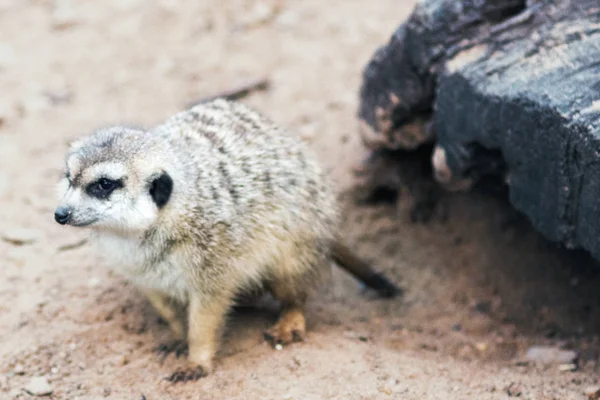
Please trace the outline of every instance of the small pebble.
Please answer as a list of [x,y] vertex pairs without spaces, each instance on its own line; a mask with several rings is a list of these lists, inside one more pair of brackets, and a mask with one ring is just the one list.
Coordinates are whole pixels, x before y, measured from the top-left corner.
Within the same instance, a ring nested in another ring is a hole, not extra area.
[[315,132],[311,130],[307,130],[300,135],[300,139],[305,142],[310,143],[314,141],[315,137]]
[[280,344],[276,344],[275,347],[276,350],[282,350],[283,348],[284,347]]
[[534,346],[529,348],[525,357],[527,361],[544,364],[573,364],[576,362],[578,355],[575,351],[568,350],[564,350],[554,347]]
[[264,24],[265,23],[275,16],[276,10],[275,8],[268,4],[263,2],[256,2],[251,9],[246,12],[242,20],[242,24],[245,28],[249,28]]
[[569,372],[576,371],[577,369],[577,365],[573,363],[570,363],[566,364],[560,364],[559,366],[559,370],[562,372]]
[[483,352],[487,350],[488,346],[487,344],[483,342],[480,342],[475,344],[475,347],[478,351]]
[[392,394],[392,390],[391,389],[386,387],[381,387],[383,388],[379,388],[378,391],[385,394],[389,396],[390,395]]
[[33,377],[24,389],[28,393],[35,396],[46,396],[52,394],[53,390],[51,386],[46,378],[42,376],[38,377]]
[[23,375],[25,372],[24,366],[20,364],[17,364],[13,370],[14,374],[17,375]]
[[584,394],[591,400],[598,400],[600,397],[600,386],[590,386],[585,389]]
[[93,277],[89,279],[87,283],[88,287],[92,288],[95,287],[99,286],[101,282],[102,282],[100,278],[96,277]]
[[350,339],[357,339],[364,342],[368,341],[368,337],[365,335],[360,334],[354,331],[345,331],[343,334],[344,337]]
[[299,16],[295,13],[291,11],[283,11],[275,20],[275,22],[279,25],[287,28],[296,26],[300,20]]

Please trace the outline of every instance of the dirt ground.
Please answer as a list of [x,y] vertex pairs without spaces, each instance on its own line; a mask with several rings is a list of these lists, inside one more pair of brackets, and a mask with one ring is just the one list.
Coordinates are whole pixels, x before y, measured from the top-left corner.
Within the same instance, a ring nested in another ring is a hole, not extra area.
[[[586,388],[598,384],[600,361],[599,270],[585,254],[565,252],[546,242],[502,198],[484,193],[445,196],[448,219],[435,219],[425,224],[412,223],[404,209],[385,204],[358,207],[344,196],[345,230],[357,251],[403,285],[405,296],[389,301],[361,291],[359,284],[340,270],[309,304],[307,341],[276,351],[262,341],[262,332],[277,316],[271,308],[233,314],[215,373],[196,382],[174,385],[164,380],[182,361],[169,356],[162,364],[152,348],[170,337],[166,326],[131,285],[109,272],[83,240],[85,233],[56,225],[52,213],[56,202],[54,187],[60,173],[68,140],[114,122],[150,127],[197,98],[264,75],[272,81],[271,88],[243,100],[304,139],[310,141],[335,178],[341,195],[354,186],[351,165],[365,154],[357,137],[356,107],[361,70],[373,52],[409,13],[414,2],[386,0],[330,2],[318,1],[152,1],[130,0],[84,1],[0,0],[0,355],[0,399],[33,398],[23,390],[35,376],[45,376],[51,386],[53,399],[503,399],[513,396],[525,399],[584,399]],[[577,368],[524,362],[526,350],[535,344],[577,350]]]

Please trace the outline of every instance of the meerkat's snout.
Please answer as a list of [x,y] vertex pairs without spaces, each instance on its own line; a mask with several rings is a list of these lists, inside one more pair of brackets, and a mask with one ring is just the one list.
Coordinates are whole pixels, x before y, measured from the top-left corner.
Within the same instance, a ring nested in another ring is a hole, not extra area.
[[71,213],[72,215],[72,210],[70,207],[64,206],[60,206],[55,209],[54,215],[56,222],[62,225],[64,225],[68,223],[70,219]]

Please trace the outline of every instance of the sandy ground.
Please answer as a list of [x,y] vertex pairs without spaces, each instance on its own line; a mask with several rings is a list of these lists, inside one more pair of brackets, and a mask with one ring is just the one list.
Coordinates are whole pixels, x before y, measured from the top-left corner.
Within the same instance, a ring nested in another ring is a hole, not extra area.
[[[411,223],[405,210],[384,204],[360,208],[345,199],[345,230],[356,249],[399,282],[406,290],[404,297],[386,302],[360,290],[358,283],[336,268],[333,279],[309,305],[307,341],[276,352],[263,342],[261,332],[277,315],[270,309],[233,314],[215,373],[194,383],[173,385],[164,380],[182,361],[169,357],[162,364],[152,348],[170,337],[167,328],[133,287],[107,270],[87,245],[78,246],[85,233],[60,226],[53,221],[54,185],[60,173],[67,141],[101,126],[117,123],[151,126],[185,106],[189,101],[258,77],[270,77],[272,88],[243,100],[312,143],[336,179],[341,194],[353,185],[350,165],[365,154],[357,138],[356,106],[361,69],[373,52],[409,13],[413,3],[388,0],[327,2],[317,0],[291,1],[86,1],[0,0],[0,357],[0,399],[31,398],[23,389],[33,377],[44,375],[52,387],[54,399],[334,399],[502,399],[512,396],[527,399],[584,399],[586,387],[597,384],[600,353],[598,299],[599,272],[586,255],[557,249],[531,230],[527,222],[508,207],[505,200],[480,193],[444,197],[449,217],[424,224]],[[523,363],[526,350],[534,344],[574,349],[580,356],[576,371],[562,371],[559,365]]]

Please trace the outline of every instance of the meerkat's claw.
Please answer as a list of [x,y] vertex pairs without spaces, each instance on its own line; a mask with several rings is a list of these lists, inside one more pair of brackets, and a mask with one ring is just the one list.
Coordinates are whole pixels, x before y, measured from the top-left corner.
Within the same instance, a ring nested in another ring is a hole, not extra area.
[[180,369],[176,370],[173,374],[164,379],[173,383],[195,381],[199,379],[208,375],[202,366],[190,367],[192,368]]
[[174,354],[178,359],[182,356],[187,356],[189,351],[188,345],[185,341],[179,340],[175,340],[168,343],[164,343],[157,346],[152,350],[160,356],[162,362],[169,354]]

